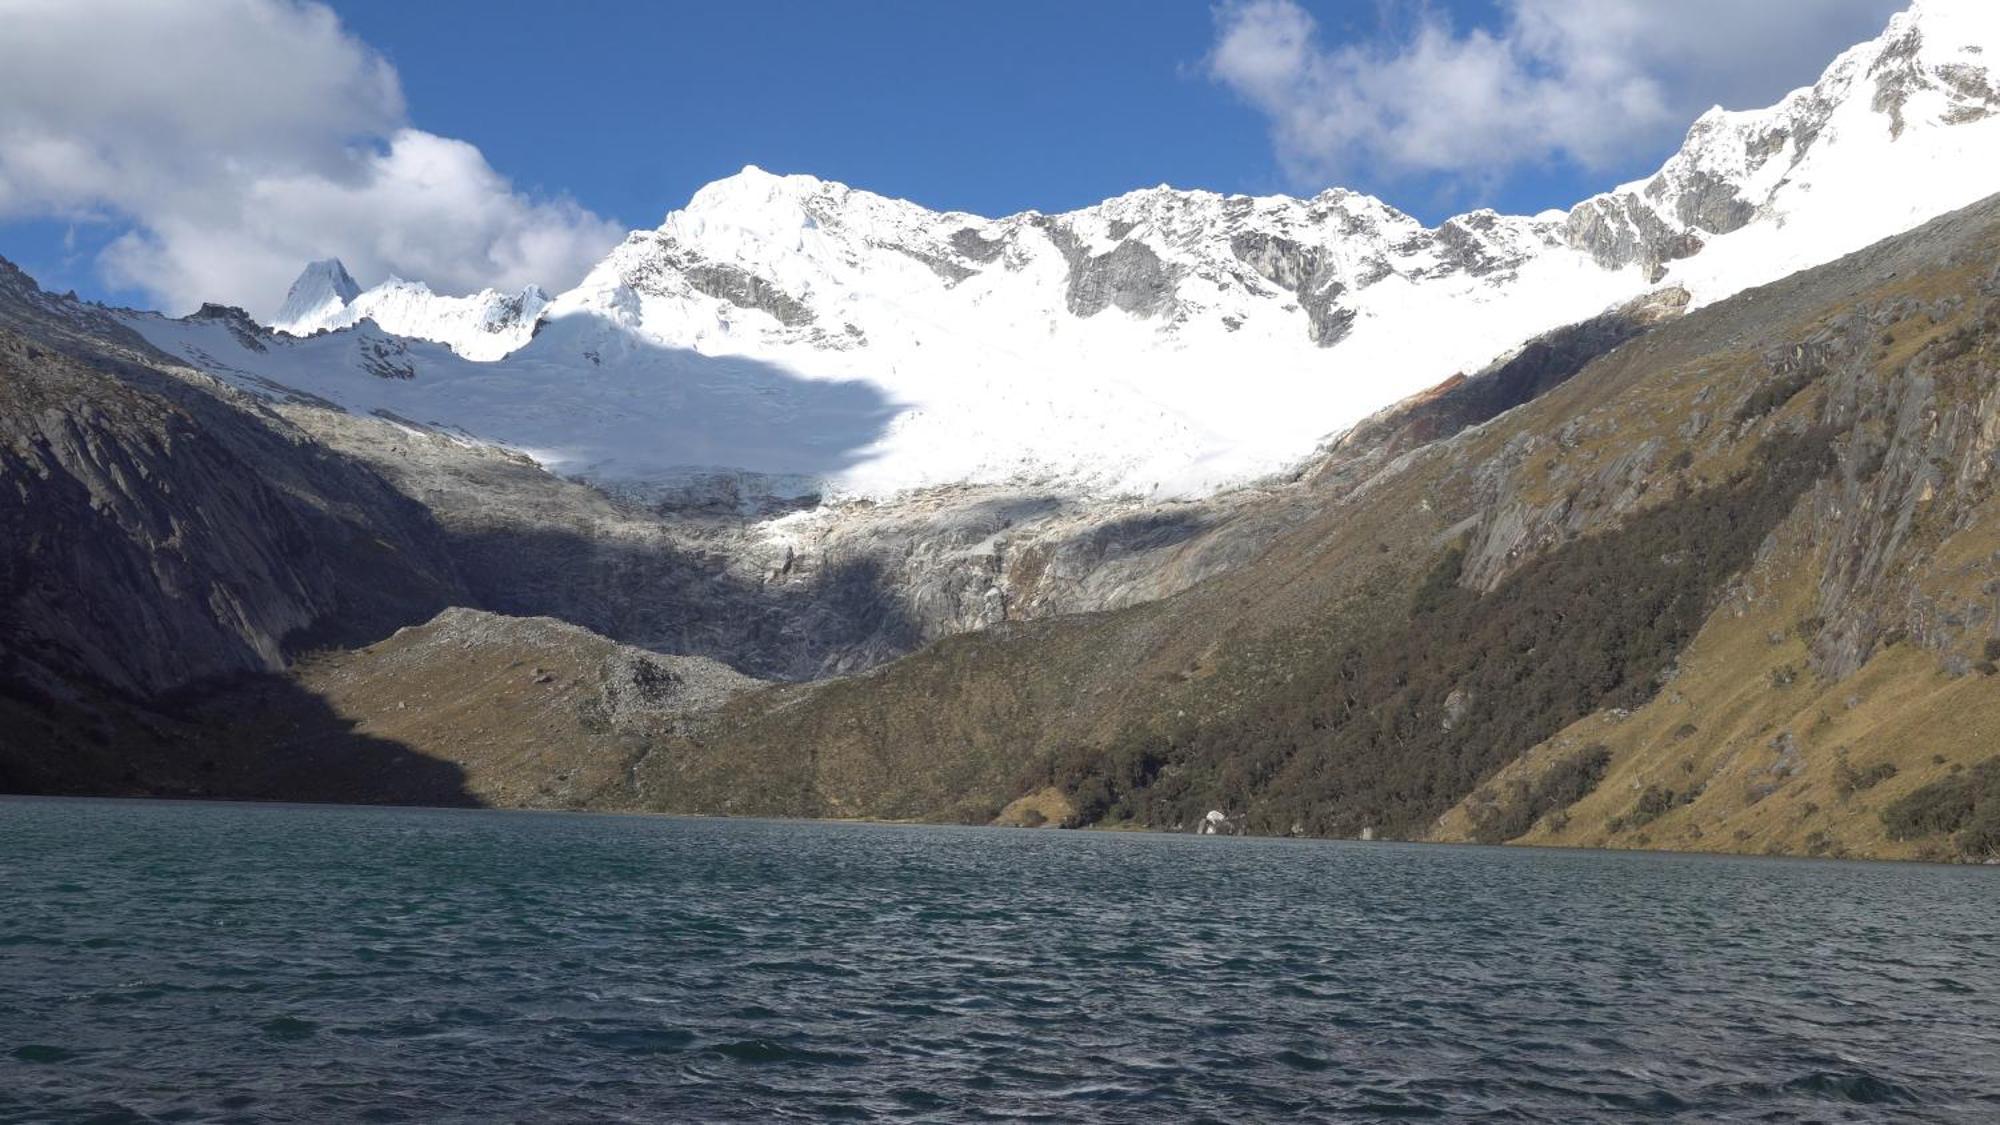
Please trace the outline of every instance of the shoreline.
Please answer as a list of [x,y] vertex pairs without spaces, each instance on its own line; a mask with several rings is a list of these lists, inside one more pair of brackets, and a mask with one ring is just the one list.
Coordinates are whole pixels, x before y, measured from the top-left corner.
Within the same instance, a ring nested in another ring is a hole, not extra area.
[[699,821],[956,830],[1011,834],[1036,833],[1083,836],[1134,835],[1216,840],[1371,847],[1482,850],[1504,853],[1568,854],[1582,856],[1658,856],[1742,860],[1914,866],[1948,868],[2000,868],[2000,860],[1945,860],[1875,856],[1835,856],[1654,848],[1599,848],[1531,843],[1484,844],[1469,841],[1381,839],[1367,841],[1347,838],[1248,834],[1211,836],[1137,826],[1087,826],[1073,829],[970,824],[870,817],[787,817],[651,811],[647,810],[536,808],[478,805],[436,805],[298,801],[250,798],[174,796],[0,793],[0,807],[10,803],[49,802],[244,806],[272,809],[371,810],[472,814],[485,813]]

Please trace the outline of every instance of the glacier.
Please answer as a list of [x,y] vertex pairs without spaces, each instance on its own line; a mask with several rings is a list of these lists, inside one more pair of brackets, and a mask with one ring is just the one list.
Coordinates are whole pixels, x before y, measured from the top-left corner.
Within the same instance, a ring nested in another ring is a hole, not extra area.
[[1707,112],[1657,173],[1560,210],[1522,217],[1475,210],[1430,228],[1375,197],[1335,188],[1307,199],[1148,188],[1072,212],[991,218],[927,208],[805,175],[775,175],[754,167],[705,187],[655,229],[635,231],[569,292],[447,296],[398,278],[362,291],[335,261],[309,265],[271,326],[213,311],[180,320],[131,311],[120,316],[154,345],[256,394],[299,397],[526,454],[551,471],[643,499],[667,500],[723,482],[780,497],[880,500],[950,485],[1024,485],[1078,497],[1187,498],[1284,473],[1362,417],[1456,375],[1475,371],[1530,337],[1665,287],[1684,289],[1697,307],[1825,262],[2000,190],[2000,5],[1981,0],[1919,0],[1873,40],[1842,53],[1816,82],[1764,110]]

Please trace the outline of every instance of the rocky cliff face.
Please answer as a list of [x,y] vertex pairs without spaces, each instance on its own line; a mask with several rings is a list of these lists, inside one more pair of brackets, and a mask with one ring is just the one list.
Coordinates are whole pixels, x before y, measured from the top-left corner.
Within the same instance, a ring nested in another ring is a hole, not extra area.
[[[337,720],[282,676],[290,659],[311,646],[358,642],[427,616],[465,594],[430,514],[364,467],[306,438],[261,403],[169,362],[95,309],[41,293],[11,268],[0,264],[0,569],[0,786],[12,791],[228,793],[386,800],[459,800],[454,781],[405,748],[344,737]],[[254,744],[230,744],[210,725],[177,717],[173,700],[219,683],[261,682],[289,708],[291,724],[329,732],[324,758],[270,762]],[[223,761],[258,779],[218,790],[209,782]]]
[[[1680,435],[1701,452],[1731,441],[1735,433],[1786,428],[1829,435],[1835,459],[1722,596],[1701,630],[1644,706],[1593,713],[1532,748],[1443,817],[1434,831],[1446,838],[1515,838],[1532,842],[1938,858],[1985,857],[2000,849],[1983,815],[2000,702],[1992,682],[2000,559],[1993,491],[1995,388],[2000,375],[2000,237],[1991,230],[1939,258],[1935,270],[1907,272],[1908,259],[1866,262],[1879,287],[1804,325],[1790,344],[1759,355],[1765,381],[1716,389],[1680,421]],[[1565,784],[1585,759],[1601,777],[1557,805],[1535,797]]]
[[283,668],[285,654],[309,638],[351,637],[436,610],[458,593],[455,573],[427,514],[366,471],[286,431],[254,404],[233,404],[127,361],[67,354],[11,331],[0,339],[0,523],[10,547],[0,559],[0,595],[7,607],[5,644],[14,673],[50,687],[75,674],[135,695],[153,694],[211,676]]

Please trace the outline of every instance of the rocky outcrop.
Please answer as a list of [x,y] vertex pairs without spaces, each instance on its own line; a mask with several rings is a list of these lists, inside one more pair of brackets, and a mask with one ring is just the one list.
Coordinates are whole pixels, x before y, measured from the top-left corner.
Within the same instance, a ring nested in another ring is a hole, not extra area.
[[979,271],[947,256],[912,247],[889,243],[889,248],[922,263],[941,279],[948,288],[977,275]]
[[1604,269],[1617,269],[1636,264],[1642,267],[1650,281],[1657,281],[1665,275],[1667,263],[1696,254],[1704,245],[1698,234],[1667,225],[1656,212],[1632,196],[1591,199],[1571,210],[1566,220],[1565,231],[1569,244],[1590,254],[1593,260]]
[[1340,307],[1336,302],[1348,287],[1320,250],[1293,241],[1257,232],[1243,232],[1231,237],[1230,251],[1266,279],[1296,294],[1308,318],[1308,337],[1320,347],[1331,347],[1345,337],[1357,314],[1353,309]]
[[155,694],[209,677],[282,669],[287,653],[308,642],[361,636],[428,615],[461,593],[456,574],[429,515],[364,468],[313,444],[252,404],[237,403],[107,355],[90,364],[7,333],[0,338],[0,536],[9,545],[0,555],[0,646],[8,652],[8,677],[60,694],[63,682],[76,677],[140,696]]
[[810,326],[817,316],[805,302],[765,278],[732,263],[708,260],[658,232],[639,232],[627,240],[633,251],[626,254],[620,279],[635,292],[657,296],[674,296],[685,290],[722,300],[738,308],[765,312],[786,329]]
[[950,244],[958,253],[975,262],[985,263],[999,258],[1003,252],[1005,244],[1003,239],[989,239],[973,228],[965,227],[954,231],[950,237]]
[[1091,254],[1076,233],[1058,219],[1040,219],[1040,226],[1068,262],[1064,301],[1070,314],[1088,318],[1112,307],[1142,317],[1156,317],[1171,309],[1175,291],[1174,274],[1150,245],[1121,237],[1111,249],[1101,254]]
[[[1889,636],[1944,654],[1966,652],[1961,669],[1978,657],[1988,636],[2000,635],[1988,589],[1942,598],[1931,568],[1939,539],[1971,529],[1991,491],[2000,456],[2000,390],[1992,386],[1992,375],[2000,366],[2000,292],[1980,292],[1971,299],[1925,302],[1903,297],[1837,324],[1845,336],[1811,341],[1786,359],[1787,386],[1814,387],[1825,397],[1828,419],[1856,422],[1844,462],[1846,471],[1815,497],[1820,578],[1808,637],[1814,669],[1836,680],[1853,675]],[[1873,378],[1866,367],[1897,329],[1917,318],[1955,326],[1922,342],[1893,381]]]
[[767,280],[733,265],[710,262],[697,262],[683,267],[683,274],[696,291],[724,300],[740,308],[762,310],[788,328],[802,327],[813,322],[815,315],[805,303]]

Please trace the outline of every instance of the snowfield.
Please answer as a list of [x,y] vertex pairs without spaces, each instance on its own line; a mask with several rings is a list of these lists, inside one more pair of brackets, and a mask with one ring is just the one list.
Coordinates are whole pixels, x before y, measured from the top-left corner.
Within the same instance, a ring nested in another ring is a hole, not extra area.
[[1473,371],[1530,337],[1668,285],[1688,289],[1697,307],[1837,257],[2000,190],[2000,5],[1983,0],[1922,0],[1875,40],[1843,53],[1816,84],[1763,111],[1706,113],[1660,173],[1562,211],[1521,218],[1476,211],[1430,229],[1373,197],[1335,189],[1306,200],[1148,188],[1072,213],[991,218],[936,211],[805,176],[776,176],[754,168],[707,186],[655,230],[635,232],[570,292],[443,296],[398,278],[362,291],[335,261],[309,265],[272,330],[212,309],[187,319],[121,314],[149,342],[262,395],[296,394],[527,453],[553,471],[644,496],[667,496],[723,481],[776,495],[883,498],[937,484],[1030,483],[1077,496],[1191,497],[1286,469],[1361,417],[1461,372]]

